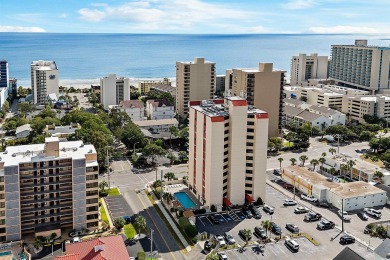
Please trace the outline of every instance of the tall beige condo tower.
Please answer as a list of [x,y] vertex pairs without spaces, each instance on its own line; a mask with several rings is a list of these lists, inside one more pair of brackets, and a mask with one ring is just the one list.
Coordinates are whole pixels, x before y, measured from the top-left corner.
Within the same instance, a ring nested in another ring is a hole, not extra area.
[[214,94],[216,81],[215,63],[206,61],[204,58],[195,58],[194,62],[176,62],[176,112],[180,117],[185,118],[188,116],[188,102],[194,100],[203,100],[212,99]]
[[101,102],[106,110],[111,105],[119,105],[120,102],[126,100],[130,100],[130,79],[122,77],[117,78],[116,74],[109,74],[109,75],[100,79],[101,93]]
[[267,113],[252,106],[242,97],[228,97],[220,100],[198,101],[190,101],[189,124],[189,187],[197,198],[206,206],[217,205],[243,204],[247,200],[253,201],[260,197],[265,200],[266,172],[268,117]]
[[53,61],[46,61],[41,60],[37,61],[33,61],[31,64],[31,83],[33,98],[33,104],[44,105],[47,100],[47,96],[54,93],[58,98],[59,94],[59,88],[58,69],[56,63]]
[[367,46],[367,40],[355,40],[355,45],[332,45],[332,57],[330,67],[329,77],[342,85],[349,87],[356,87],[362,89],[369,90],[374,94],[378,91],[390,88],[390,47]]
[[328,75],[328,56],[320,56],[316,53],[314,53],[310,55],[302,54],[297,55],[299,56],[293,56],[291,62],[291,74],[290,85],[297,85],[308,86],[308,79],[326,79]]
[[256,69],[237,69],[227,70],[225,81],[225,92],[235,96],[247,95],[247,100],[249,105],[253,105],[257,108],[267,112],[269,116],[269,127],[268,136],[271,137],[278,136],[280,133],[282,128],[284,116],[283,90],[285,71],[277,70],[273,70],[273,63],[259,63],[259,67]]

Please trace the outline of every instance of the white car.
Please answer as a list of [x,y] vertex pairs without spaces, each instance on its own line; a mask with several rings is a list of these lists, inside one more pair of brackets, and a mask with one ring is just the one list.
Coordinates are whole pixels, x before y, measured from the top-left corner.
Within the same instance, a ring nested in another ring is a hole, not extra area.
[[302,199],[313,202],[317,202],[318,200],[318,199],[311,195],[306,195],[302,194],[301,196],[301,200]]
[[364,208],[364,212],[368,214],[377,218],[381,218],[381,212],[376,210],[372,208]]
[[217,238],[215,239],[217,239],[220,246],[222,247],[226,245],[226,243],[223,237],[224,236],[219,235],[215,237]]
[[351,218],[349,214],[345,211],[342,212],[341,210],[338,210],[338,215],[343,218],[344,221],[351,221]]
[[283,205],[286,206],[292,206],[297,204],[296,201],[289,199],[285,199]]

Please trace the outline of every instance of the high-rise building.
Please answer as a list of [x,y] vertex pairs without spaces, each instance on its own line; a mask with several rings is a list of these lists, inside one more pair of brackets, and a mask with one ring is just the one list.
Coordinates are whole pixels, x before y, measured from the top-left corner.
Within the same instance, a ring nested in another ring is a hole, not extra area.
[[8,62],[5,60],[0,60],[0,110],[7,99],[8,97],[9,83],[9,79]]
[[248,105],[253,105],[257,108],[267,112],[269,115],[269,128],[268,135],[271,137],[277,136],[281,133],[284,117],[284,106],[283,101],[284,95],[283,91],[285,71],[277,70],[273,70],[273,63],[259,63],[259,67],[256,69],[243,69],[239,68],[230,70],[227,69],[225,81],[225,92],[229,93],[234,96],[247,96]]
[[329,77],[334,80],[339,84],[344,86],[358,88],[366,90],[370,90],[373,94],[381,90],[390,88],[390,47],[367,46],[367,40],[355,40],[355,45],[332,45],[332,55],[330,64]]
[[310,55],[304,54],[300,54],[297,56],[293,56],[291,62],[291,74],[290,85],[298,85],[305,86],[309,84],[309,79],[326,79],[328,76],[328,56],[320,56],[316,53]]
[[20,240],[24,235],[32,233],[36,235],[49,236],[53,233],[61,234],[61,229],[66,228],[80,230],[84,228],[98,228],[98,169],[97,154],[93,145],[84,145],[82,141],[59,142],[58,137],[45,138],[45,143],[19,146],[8,146],[4,152],[0,153],[0,242]]
[[188,102],[194,100],[203,100],[212,99],[214,95],[216,80],[216,70],[215,63],[206,61],[204,58],[195,58],[194,62],[176,62],[176,111],[179,116],[185,119],[188,115],[189,108],[188,106]]
[[259,197],[265,200],[267,146],[268,134],[268,114],[248,104],[244,98],[238,97],[226,97],[225,99],[202,101],[191,101],[189,115],[189,186],[195,196],[206,206],[216,205],[215,206],[235,204],[243,204],[245,200],[253,201]]
[[112,105],[118,105],[122,101],[126,100],[130,100],[130,79],[122,77],[117,78],[116,74],[109,74],[109,75],[100,79],[100,87],[101,91],[100,95],[101,99],[101,103],[106,110]]
[[216,78],[216,84],[215,95],[221,97],[222,97],[225,91],[225,79],[226,75],[217,75]]
[[58,69],[56,63],[53,61],[46,61],[40,60],[38,61],[33,61],[31,64],[31,85],[33,97],[33,103],[35,104],[42,105],[46,104],[48,95],[51,94],[55,94],[58,98],[59,94],[59,88]]

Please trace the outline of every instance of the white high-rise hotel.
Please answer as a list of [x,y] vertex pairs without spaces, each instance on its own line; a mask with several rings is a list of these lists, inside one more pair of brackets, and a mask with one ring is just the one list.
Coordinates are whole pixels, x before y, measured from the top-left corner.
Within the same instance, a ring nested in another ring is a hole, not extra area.
[[320,56],[316,53],[314,53],[310,55],[304,54],[300,54],[297,56],[293,56],[291,62],[291,74],[290,85],[299,85],[304,86],[308,85],[308,79],[326,79],[328,76],[328,56]]
[[105,109],[108,109],[110,105],[119,105],[121,101],[130,100],[130,79],[122,77],[117,78],[116,74],[109,74],[109,75],[100,79],[101,95],[101,102]]
[[47,96],[54,93],[58,98],[59,94],[59,90],[58,69],[56,63],[53,61],[46,61],[41,60],[37,61],[33,61],[31,64],[31,85],[33,96],[33,103],[35,104],[44,105],[47,100]]
[[265,200],[267,146],[268,136],[268,113],[250,106],[244,98],[236,96],[219,100],[199,101],[193,101],[189,102],[190,109],[189,114],[189,184],[190,188],[197,198],[206,206],[217,205],[242,204],[247,200],[255,200],[259,197]]

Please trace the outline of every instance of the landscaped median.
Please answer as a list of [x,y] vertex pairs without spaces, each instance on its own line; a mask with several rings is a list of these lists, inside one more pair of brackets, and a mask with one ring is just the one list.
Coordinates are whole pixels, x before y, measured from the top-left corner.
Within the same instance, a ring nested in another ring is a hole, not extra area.
[[124,227],[124,232],[126,236],[127,239],[133,239],[134,237],[137,233],[133,225],[131,224],[126,224]]

